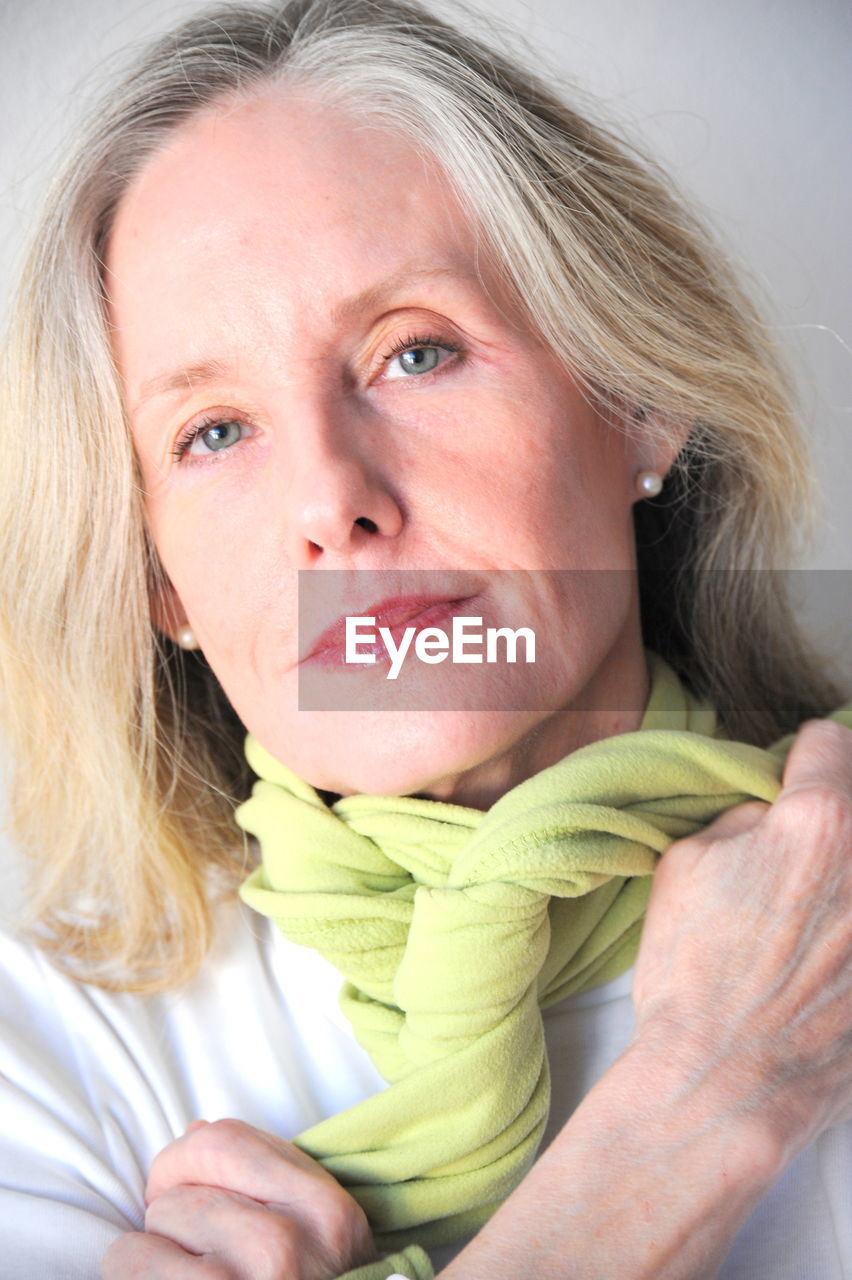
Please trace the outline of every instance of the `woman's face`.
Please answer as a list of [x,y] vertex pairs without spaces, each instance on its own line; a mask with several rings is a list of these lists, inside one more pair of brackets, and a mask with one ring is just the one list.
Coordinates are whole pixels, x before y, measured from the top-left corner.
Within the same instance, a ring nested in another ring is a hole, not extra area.
[[[107,255],[115,349],[140,462],[149,526],[171,587],[154,612],[164,629],[187,621],[242,721],[267,749],[314,785],[337,791],[418,792],[485,806],[501,791],[585,741],[636,727],[646,692],[635,595],[631,514],[637,471],[668,466],[598,414],[522,321],[440,174],[399,137],[306,99],[273,92],[207,113],[184,126],[139,176],[119,208]],[[472,666],[407,662],[396,684],[387,680],[388,663],[354,666],[306,657],[319,630],[343,615],[412,591],[413,569],[427,594],[471,598],[462,611],[488,625],[530,626],[537,637],[536,663],[505,665],[492,677],[505,697],[500,711],[463,709]],[[335,710],[299,710],[299,675],[325,681]],[[299,639],[297,574],[321,589]],[[393,699],[423,679],[423,698],[395,711]],[[614,572],[500,574],[497,570],[619,570]]]

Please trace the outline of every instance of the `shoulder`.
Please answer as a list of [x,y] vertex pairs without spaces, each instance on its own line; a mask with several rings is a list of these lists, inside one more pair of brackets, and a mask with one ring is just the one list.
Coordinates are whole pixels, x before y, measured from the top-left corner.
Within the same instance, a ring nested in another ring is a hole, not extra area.
[[214,943],[198,975],[188,985],[152,995],[107,991],[60,973],[34,946],[8,933],[0,934],[0,1072],[5,1078],[5,1105],[15,1111],[14,1094],[42,1107],[51,1120],[79,1133],[88,1126],[103,1149],[133,1161],[137,1188],[153,1157],[194,1119],[233,1115],[287,1138],[383,1086],[336,1005],[341,977],[320,957],[282,938],[274,925],[234,900],[216,908]]
[[102,1256],[115,1234],[140,1228],[144,1215],[144,1187],[152,1159],[194,1119],[233,1116],[287,1139],[381,1088],[383,1083],[337,1008],[338,976],[321,958],[283,939],[272,924],[236,902],[218,909],[214,945],[198,976],[188,986],[150,996],[101,990],[60,973],[36,947],[7,932],[0,934],[0,1234],[4,1242],[3,1276],[8,1280],[30,1280],[33,1275],[62,1275],[70,1280],[98,1275]]
[[[183,1041],[190,1032],[197,1038],[212,1008],[220,1008],[221,987],[256,992],[264,976],[269,937],[245,927],[244,914],[232,903],[217,911],[214,947],[197,977],[186,986],[149,995],[109,990],[78,980],[56,967],[36,945],[7,928],[0,932],[0,1065],[7,1080],[25,1081],[30,1089],[48,1090],[48,1081],[56,1074],[62,1078],[66,1095],[74,1084],[91,1099],[109,1094],[112,1082],[122,1095],[133,1094],[133,1087],[162,1086],[162,1067],[179,1068],[182,1056],[192,1048]],[[221,1029],[221,1017],[211,1019]],[[152,1070],[159,1060],[161,1070]]]
[[[4,1274],[19,1279],[38,1274],[97,1275],[100,1259],[114,1235],[137,1227],[142,1203],[141,1172],[128,1151],[117,1167],[114,1157],[120,1141],[120,1121],[110,1114],[110,1100],[98,1094],[85,1058],[95,1061],[110,1038],[96,1003],[83,987],[56,971],[33,945],[7,932],[0,933],[0,1233],[4,1241]],[[117,1053],[108,1050],[104,1055],[104,1070],[115,1070]],[[82,1056],[80,1046],[90,1046]]]
[[231,988],[256,989],[264,974],[264,954],[268,941],[242,926],[242,914],[235,909],[219,913],[216,941],[209,964],[190,987],[153,996],[108,991],[80,982],[59,971],[37,947],[6,929],[0,931],[0,1234],[4,1242],[3,1277],[28,1280],[34,1275],[62,1275],[70,1280],[99,1274],[102,1256],[115,1235],[142,1226],[146,1175],[154,1156],[210,1104],[213,1086],[200,1098],[217,1057],[214,1038],[222,1033],[222,1018],[214,1016],[222,983]]

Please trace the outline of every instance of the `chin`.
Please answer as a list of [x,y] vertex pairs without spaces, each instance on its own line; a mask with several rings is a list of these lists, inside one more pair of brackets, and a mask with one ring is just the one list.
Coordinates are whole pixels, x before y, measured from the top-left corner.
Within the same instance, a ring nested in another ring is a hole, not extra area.
[[[510,747],[531,728],[529,712],[509,711],[445,711],[353,713],[326,712],[305,714],[314,722],[290,738],[290,751],[282,750],[278,757],[313,787],[342,794],[407,795],[420,793],[436,783],[482,765]],[[293,741],[300,741],[298,753],[292,750]]]

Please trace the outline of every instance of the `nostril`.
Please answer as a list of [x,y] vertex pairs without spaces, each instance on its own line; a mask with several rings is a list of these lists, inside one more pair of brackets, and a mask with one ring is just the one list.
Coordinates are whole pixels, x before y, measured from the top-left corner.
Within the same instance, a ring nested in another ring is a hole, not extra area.
[[360,517],[355,520],[355,524],[360,526],[371,533],[377,533],[377,526],[374,521],[366,517]]

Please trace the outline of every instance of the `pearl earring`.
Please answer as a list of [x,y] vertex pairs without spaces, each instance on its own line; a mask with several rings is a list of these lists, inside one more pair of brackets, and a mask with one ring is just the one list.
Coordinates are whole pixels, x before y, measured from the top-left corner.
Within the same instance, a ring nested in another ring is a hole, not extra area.
[[185,624],[178,629],[175,639],[179,647],[185,650],[195,650],[199,648],[199,644],[191,627]]
[[663,488],[663,478],[655,471],[643,471],[638,474],[636,478],[636,485],[639,492],[643,498],[657,497]]

